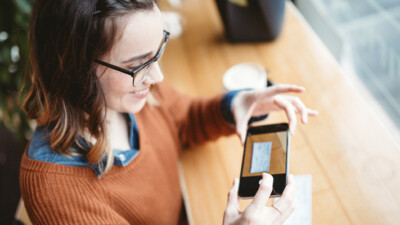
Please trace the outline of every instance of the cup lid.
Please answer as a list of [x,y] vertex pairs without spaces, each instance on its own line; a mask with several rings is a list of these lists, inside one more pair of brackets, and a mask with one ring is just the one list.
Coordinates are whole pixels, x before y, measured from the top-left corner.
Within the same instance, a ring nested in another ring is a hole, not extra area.
[[258,64],[254,63],[242,63],[235,65],[228,69],[225,73],[223,79],[223,83],[226,90],[231,91],[229,90],[245,89],[249,88],[253,89],[257,89],[262,88],[266,86],[267,79],[266,72],[262,66]]

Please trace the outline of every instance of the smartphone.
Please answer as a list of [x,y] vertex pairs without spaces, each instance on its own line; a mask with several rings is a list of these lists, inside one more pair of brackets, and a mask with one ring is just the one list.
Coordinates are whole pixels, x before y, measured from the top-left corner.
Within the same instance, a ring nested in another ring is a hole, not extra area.
[[290,143],[289,127],[287,123],[279,123],[281,124],[276,124],[252,127],[248,129],[245,142],[240,179],[238,195],[242,198],[249,198],[254,197],[258,189],[262,179],[262,173],[268,173],[272,175],[274,179],[271,197],[278,197],[282,195],[283,191],[286,187],[289,169],[289,141]]

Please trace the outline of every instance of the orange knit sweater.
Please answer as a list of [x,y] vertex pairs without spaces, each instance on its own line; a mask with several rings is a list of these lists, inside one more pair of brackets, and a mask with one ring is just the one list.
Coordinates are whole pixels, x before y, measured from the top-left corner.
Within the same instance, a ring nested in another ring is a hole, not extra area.
[[146,106],[135,116],[139,132],[140,152],[128,166],[115,166],[99,180],[91,168],[87,167],[76,167],[43,162],[28,158],[25,153],[21,161],[20,182],[22,196],[31,221],[35,224],[177,224],[182,207],[182,198],[177,167],[180,149],[215,139],[222,135],[229,135],[234,133],[234,127],[225,122],[220,109],[220,102],[223,95],[212,98],[192,99],[176,92],[164,83],[157,86],[156,97],[161,106]]

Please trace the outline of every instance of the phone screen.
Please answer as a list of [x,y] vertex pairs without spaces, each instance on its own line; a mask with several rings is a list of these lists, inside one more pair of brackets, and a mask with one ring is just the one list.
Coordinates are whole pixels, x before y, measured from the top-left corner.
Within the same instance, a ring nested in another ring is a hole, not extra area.
[[288,156],[288,140],[289,136],[286,124],[277,124],[280,126],[272,125],[250,128],[247,134],[243,159],[242,166],[240,187],[239,188],[239,196],[244,197],[252,197],[257,192],[261,178],[263,172],[268,173],[274,177],[274,180],[272,196],[277,196],[281,195],[286,185]]

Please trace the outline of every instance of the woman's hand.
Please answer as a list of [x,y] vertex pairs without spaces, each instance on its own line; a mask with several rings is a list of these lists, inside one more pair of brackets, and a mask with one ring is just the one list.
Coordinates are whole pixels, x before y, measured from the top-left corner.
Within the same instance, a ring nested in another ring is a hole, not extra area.
[[259,188],[254,198],[248,207],[243,212],[240,210],[239,203],[238,190],[239,182],[237,178],[234,180],[234,184],[228,195],[228,201],[224,216],[223,225],[243,225],[250,224],[254,225],[263,224],[263,225],[270,224],[281,224],[291,215],[294,210],[294,204],[293,204],[295,193],[295,186],[294,179],[292,175],[289,176],[287,185],[280,199],[276,201],[272,207],[267,207],[265,206],[268,200],[272,190],[273,178],[270,174],[263,173],[263,178]]
[[301,120],[305,125],[308,121],[308,116],[313,116],[318,115],[317,111],[307,108],[304,104],[297,96],[280,95],[284,93],[301,93],[306,90],[302,87],[294,85],[280,84],[274,86],[258,90],[241,91],[235,98],[233,104],[233,113],[236,123],[236,128],[243,144],[246,133],[249,119],[253,116],[259,116],[268,114],[272,111],[283,110],[285,111],[289,121],[289,127],[291,134],[294,134],[297,124],[296,113],[301,114]]

